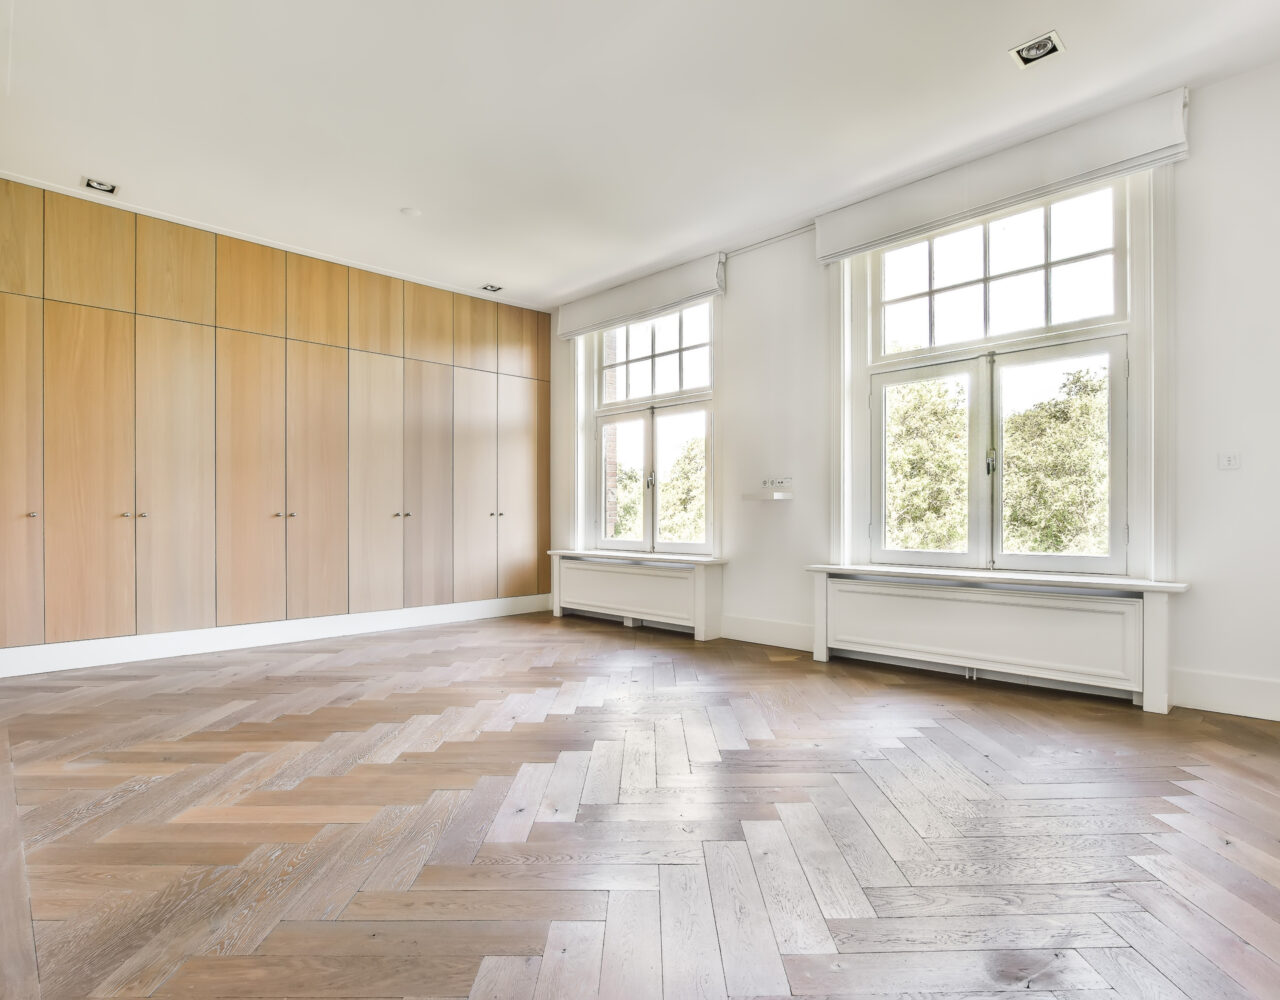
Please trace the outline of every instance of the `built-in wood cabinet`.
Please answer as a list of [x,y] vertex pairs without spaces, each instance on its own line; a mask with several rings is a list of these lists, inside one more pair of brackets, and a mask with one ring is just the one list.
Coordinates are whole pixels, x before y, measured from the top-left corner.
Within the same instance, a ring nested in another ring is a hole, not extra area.
[[456,366],[491,371],[497,371],[497,304],[491,301],[455,293],[453,297],[453,362]]
[[286,614],[285,405],[285,340],[276,337],[219,329],[216,335],[216,425],[217,625],[230,625],[282,620]]
[[497,431],[498,381],[495,373],[458,367],[454,371],[454,487],[453,495],[454,547],[454,601],[461,602],[497,598],[497,488],[498,436]]
[[0,293],[0,647],[41,643],[44,634],[43,607],[44,512],[43,489],[43,301],[38,298]]
[[45,556],[45,640],[51,642],[125,635],[135,632],[134,405],[134,316],[129,313],[50,301],[45,306],[44,380]]
[[405,303],[404,282],[400,279],[352,268],[349,272],[349,345],[352,349],[399,356],[404,354],[404,311]]
[[508,375],[498,375],[498,466],[497,490],[498,526],[498,597],[514,597],[538,593],[538,526],[539,508],[537,490],[527,488],[538,480],[538,383],[531,379]]
[[386,610],[403,607],[405,592],[405,532],[406,514],[404,478],[404,360],[396,357],[351,350],[349,380],[350,431],[349,502],[350,612]]
[[455,445],[454,422],[454,369],[447,365],[406,359],[404,374],[404,535],[405,605],[411,607],[444,604],[454,601],[454,461]]
[[15,646],[513,597],[548,591],[550,318],[545,314],[364,271],[116,209],[109,205],[0,180],[0,646]]
[[212,233],[146,216],[137,216],[137,244],[136,313],[151,316],[210,326],[215,322],[216,238]]
[[209,627],[216,625],[215,505],[215,332],[212,327],[139,316],[136,324],[136,474],[137,632],[150,633]]
[[44,191],[0,178],[0,292],[39,297],[43,295],[43,277]]
[[290,619],[346,613],[348,602],[348,351],[341,348],[293,340],[287,342],[287,448],[286,452],[287,614]]

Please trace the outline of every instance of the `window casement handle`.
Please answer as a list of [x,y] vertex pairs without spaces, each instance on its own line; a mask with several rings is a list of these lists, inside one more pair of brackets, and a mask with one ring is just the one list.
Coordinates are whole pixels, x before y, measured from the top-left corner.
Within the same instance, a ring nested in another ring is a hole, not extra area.
[[986,472],[988,476],[993,475],[996,469],[997,453],[995,448],[989,448],[987,452],[986,461]]
[[656,483],[656,477],[655,473],[651,471],[646,478],[646,489],[652,489]]

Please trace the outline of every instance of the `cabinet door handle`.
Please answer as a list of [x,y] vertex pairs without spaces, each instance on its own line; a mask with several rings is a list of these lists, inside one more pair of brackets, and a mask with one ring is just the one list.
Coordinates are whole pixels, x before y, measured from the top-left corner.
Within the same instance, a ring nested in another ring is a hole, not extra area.
[[504,516],[505,516],[505,513],[503,512],[499,512],[498,515],[499,517]]
[[412,516],[412,512],[405,512],[404,515],[406,518]]
[[296,512],[289,512],[287,517],[294,518],[298,516]]
[[27,516],[30,518],[36,518],[39,516],[38,512],[28,512]]
[[121,516],[125,518],[129,518],[132,516],[131,512],[124,512]]
[[146,512],[142,512],[137,515],[137,517],[142,518],[146,518],[150,515]]
[[283,512],[276,512],[273,516],[277,518],[281,518],[284,516]]
[[489,514],[490,517],[492,517],[496,516],[494,511]]
[[393,512],[393,517],[400,517],[402,516],[400,512],[395,512],[394,514]]

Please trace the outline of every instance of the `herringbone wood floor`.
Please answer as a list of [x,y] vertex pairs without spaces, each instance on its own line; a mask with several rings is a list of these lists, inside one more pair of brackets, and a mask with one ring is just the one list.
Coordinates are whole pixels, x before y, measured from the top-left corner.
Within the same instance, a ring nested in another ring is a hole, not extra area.
[[0,960],[5,1000],[32,997],[705,997],[790,995],[1061,1000],[1280,997],[1280,726],[1183,710],[1151,717],[1125,703],[846,662],[819,665],[799,653],[726,641],[698,645],[682,636],[577,619],[534,616],[0,681]]

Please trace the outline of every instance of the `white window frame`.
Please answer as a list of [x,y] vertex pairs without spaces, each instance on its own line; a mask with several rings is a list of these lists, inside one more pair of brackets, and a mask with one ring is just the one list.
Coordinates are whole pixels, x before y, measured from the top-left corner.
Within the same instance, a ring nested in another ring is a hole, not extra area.
[[[603,403],[603,330],[585,337],[579,359],[584,369],[582,383],[590,410],[589,431],[591,442],[580,473],[581,495],[585,497],[586,536],[591,548],[654,553],[677,553],[713,555],[716,549],[715,460],[715,415],[713,401],[717,348],[717,304],[713,298],[705,300],[710,308],[709,333],[709,386],[631,399]],[[670,412],[697,408],[706,412],[706,489],[704,542],[696,543],[662,541],[657,538],[658,486],[656,479],[655,444],[655,418]],[[645,422],[645,461],[641,540],[609,538],[604,535],[605,488],[603,462],[603,429],[606,424],[638,417]],[[651,315],[635,317],[631,322],[644,322],[703,304],[692,301],[675,310],[665,310]]]
[[[1115,211],[1124,213],[1125,225],[1116,231],[1115,249],[1123,275],[1116,278],[1117,311],[1115,316],[890,355],[881,354],[872,282],[873,252],[852,257],[831,268],[831,299],[837,320],[839,363],[833,377],[837,392],[836,447],[840,473],[835,488],[835,531],[831,559],[837,564],[955,565],[951,559],[886,550],[875,539],[883,534],[882,498],[877,498],[883,444],[873,384],[896,372],[899,379],[923,368],[1060,345],[1079,345],[1119,337],[1125,349],[1112,377],[1112,543],[1109,557],[1029,556],[997,552],[998,526],[991,517],[996,499],[992,491],[987,516],[978,522],[987,525],[986,559],[973,558],[973,565],[998,570],[1162,576],[1171,572],[1171,508],[1162,492],[1170,482],[1171,441],[1168,391],[1161,386],[1170,365],[1164,331],[1168,315],[1167,262],[1171,245],[1171,175],[1167,166],[1106,182],[1116,186]],[[1007,207],[980,219],[984,222],[1100,188],[1096,183]],[[965,228],[981,220],[974,220],[901,242],[900,246]]]

